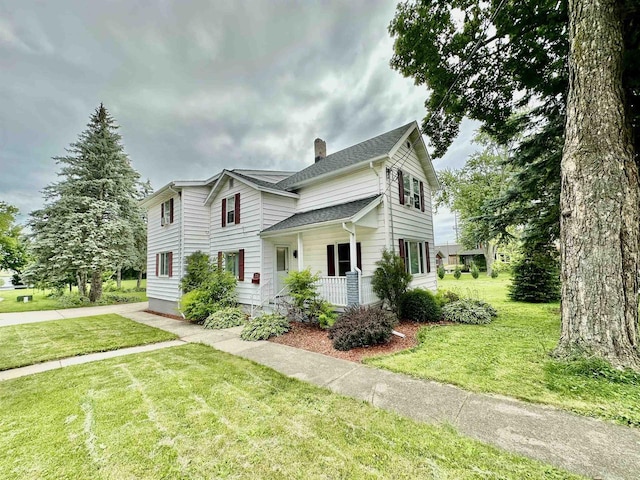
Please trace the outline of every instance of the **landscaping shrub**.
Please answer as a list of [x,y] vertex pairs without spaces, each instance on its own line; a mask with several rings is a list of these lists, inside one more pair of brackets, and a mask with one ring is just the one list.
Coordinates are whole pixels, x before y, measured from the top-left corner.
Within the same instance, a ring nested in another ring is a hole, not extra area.
[[454,302],[460,300],[460,296],[456,293],[452,291],[443,289],[438,289],[435,298],[438,303],[441,307],[449,303]]
[[206,282],[197,289],[190,291],[183,295],[180,301],[180,309],[186,318],[197,323],[201,323],[213,313],[222,308],[235,306],[237,303],[237,298],[235,288],[237,283],[236,279],[231,273],[216,269]]
[[446,271],[445,270],[444,266],[440,265],[437,270],[437,274],[440,279],[444,279]]
[[391,312],[375,307],[356,306],[354,307],[348,307],[331,328],[329,332],[329,337],[333,342],[334,349],[345,351],[353,348],[374,345],[387,342],[392,334],[393,328],[397,321],[395,316]]
[[321,301],[318,316],[318,322],[321,328],[327,329],[333,326],[338,318],[338,314],[334,311],[333,307],[330,303],[325,301]]
[[488,324],[496,314],[495,309],[486,303],[481,301],[466,298],[445,305],[442,309],[443,319],[452,322],[468,324]]
[[455,270],[454,271],[454,277],[457,281],[461,276],[461,270],[459,266],[456,266]]
[[474,264],[473,264],[470,271],[473,278],[473,279],[477,279],[479,276],[479,272],[480,274],[479,268]]
[[137,300],[136,298],[115,293],[109,293],[103,295],[101,299],[100,303],[110,304],[119,303],[117,304],[124,303],[130,303]]
[[433,293],[427,290],[418,288],[406,292],[400,299],[400,318],[417,322],[438,322],[441,318],[441,308]]
[[78,307],[89,303],[88,297],[83,297],[76,293],[62,295],[57,298],[57,302],[58,308],[64,309],[65,308],[69,308]]
[[271,337],[281,335],[289,331],[290,327],[289,320],[284,316],[277,314],[265,314],[248,322],[241,332],[242,340],[251,341],[266,340]]
[[313,275],[309,268],[301,271],[290,272],[285,280],[290,296],[292,300],[287,310],[287,316],[290,320],[306,322],[316,322],[323,328],[327,328],[334,324],[337,317],[333,310],[333,306],[328,302],[319,297],[318,288],[319,274]]
[[495,269],[492,269],[490,277],[494,279],[499,277],[499,271]]
[[208,282],[213,275],[216,268],[211,264],[209,255],[206,254],[201,251],[197,251],[186,257],[186,273],[182,279],[181,278],[180,286],[183,292],[186,293],[199,288]]
[[376,262],[377,267],[374,273],[371,284],[374,292],[394,313],[399,314],[399,301],[401,296],[405,293],[413,276],[407,272],[402,258],[385,249],[382,254],[382,258]]
[[538,246],[526,248],[521,259],[514,264],[512,268],[513,272],[512,283],[509,288],[509,296],[512,300],[536,303],[545,303],[560,300],[560,284],[559,265],[557,257],[557,251],[552,247]]
[[204,328],[211,329],[222,329],[234,327],[242,325],[247,321],[247,316],[240,308],[232,307],[225,307],[209,315],[204,322]]

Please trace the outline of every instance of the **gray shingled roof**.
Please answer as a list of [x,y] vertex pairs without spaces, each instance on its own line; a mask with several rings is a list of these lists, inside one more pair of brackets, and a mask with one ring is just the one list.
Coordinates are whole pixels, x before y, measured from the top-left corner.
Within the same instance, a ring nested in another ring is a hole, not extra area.
[[375,158],[388,153],[406,132],[408,128],[414,125],[414,121],[410,123],[365,141],[332,154],[308,167],[281,181],[277,184],[285,189],[298,183],[339,169]]
[[372,202],[382,195],[376,195],[346,203],[295,214],[276,224],[264,230],[263,233],[277,231],[336,220],[346,219],[352,217]]
[[244,179],[260,187],[272,189],[277,190],[285,191],[285,189],[276,183],[269,182],[261,179],[255,178],[255,177],[243,174],[235,170],[230,171],[239,177]]

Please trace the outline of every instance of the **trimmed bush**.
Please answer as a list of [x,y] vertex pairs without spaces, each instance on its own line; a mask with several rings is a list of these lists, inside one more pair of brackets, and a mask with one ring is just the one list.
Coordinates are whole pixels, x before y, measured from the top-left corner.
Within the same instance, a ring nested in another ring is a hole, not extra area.
[[396,317],[391,313],[378,307],[353,306],[347,308],[330,329],[329,336],[333,343],[334,348],[338,350],[345,351],[355,348],[374,345],[384,343],[388,341],[392,334],[393,327],[397,322]]
[[441,307],[447,304],[460,300],[460,296],[456,293],[450,290],[438,289],[435,298],[438,303]]
[[495,309],[485,302],[478,300],[465,298],[445,305],[442,310],[444,320],[457,323],[472,324],[487,324],[491,322],[492,318],[497,315]]
[[241,339],[248,341],[266,340],[271,337],[281,335],[289,331],[290,327],[289,320],[281,315],[277,314],[266,314],[255,318],[245,325],[241,333]]
[[400,299],[400,318],[403,319],[418,322],[438,322],[441,318],[441,308],[433,293],[427,290],[417,288],[406,292]]
[[456,266],[455,270],[454,271],[454,277],[457,281],[461,276],[461,270],[459,266]]
[[444,266],[440,265],[437,270],[437,274],[440,279],[444,279],[446,271],[445,270]]
[[230,307],[225,307],[209,315],[204,322],[204,328],[213,329],[222,329],[234,327],[246,324],[247,316],[240,308]]
[[320,301],[319,306],[318,321],[321,328],[327,329],[333,326],[338,318],[338,314],[334,311],[332,305],[325,301]]
[[473,279],[477,279],[479,276],[479,272],[480,274],[479,268],[474,264],[473,264],[470,271],[473,278]]
[[499,277],[499,271],[495,269],[492,269],[490,277],[494,279]]
[[201,251],[197,251],[186,257],[186,273],[180,282],[181,289],[185,294],[201,287],[206,284],[215,272],[215,268],[210,262],[210,257]]

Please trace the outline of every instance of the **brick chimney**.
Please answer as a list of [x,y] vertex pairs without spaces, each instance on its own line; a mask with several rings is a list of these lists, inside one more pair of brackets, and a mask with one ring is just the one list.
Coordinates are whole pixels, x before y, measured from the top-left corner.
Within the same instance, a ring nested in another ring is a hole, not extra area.
[[317,161],[324,159],[326,156],[326,142],[320,138],[316,138],[314,142],[315,152],[315,162],[319,162]]

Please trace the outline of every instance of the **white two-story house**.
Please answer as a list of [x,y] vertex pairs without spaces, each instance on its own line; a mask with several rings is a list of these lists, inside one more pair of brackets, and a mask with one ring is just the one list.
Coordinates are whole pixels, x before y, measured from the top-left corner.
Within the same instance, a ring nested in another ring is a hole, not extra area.
[[319,290],[322,296],[338,308],[352,303],[369,304],[379,302],[371,290],[371,278],[384,249],[393,250],[403,258],[407,269],[413,276],[412,286],[436,289],[435,257],[431,193],[439,187],[436,175],[417,123],[405,125],[327,156],[325,141],[315,140],[315,162],[299,172],[229,169],[203,181],[174,181],[142,201],[148,212],[148,269],[147,290],[149,310],[176,315],[181,294],[179,282],[185,270],[185,257],[198,250],[208,253],[220,267],[232,272],[238,279],[237,291],[240,304],[257,306],[264,304],[283,292],[285,278],[289,271],[308,268],[321,276]]

